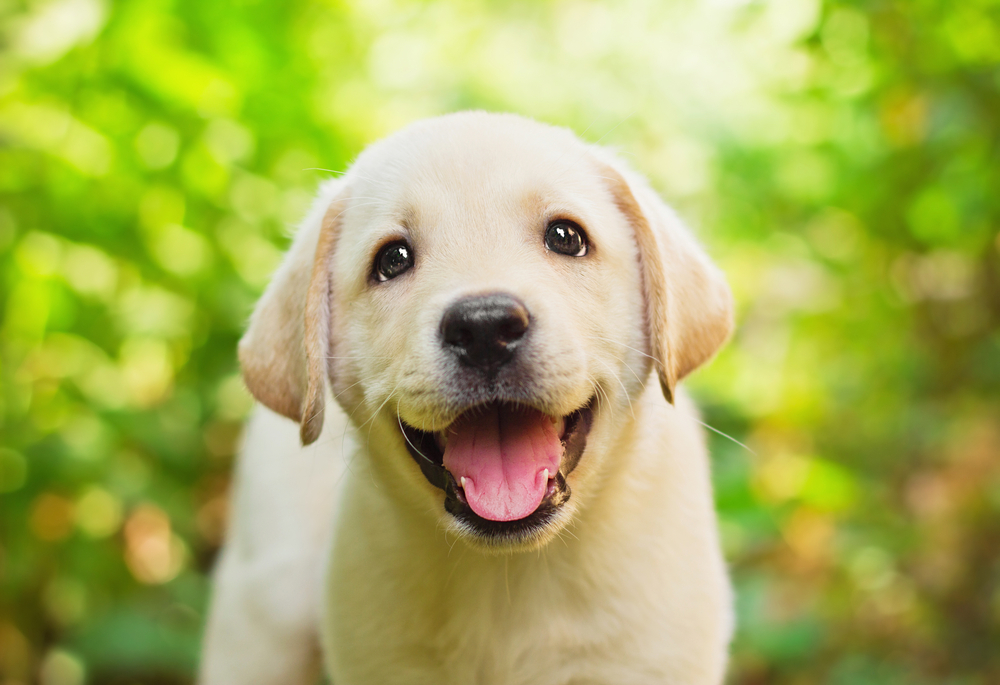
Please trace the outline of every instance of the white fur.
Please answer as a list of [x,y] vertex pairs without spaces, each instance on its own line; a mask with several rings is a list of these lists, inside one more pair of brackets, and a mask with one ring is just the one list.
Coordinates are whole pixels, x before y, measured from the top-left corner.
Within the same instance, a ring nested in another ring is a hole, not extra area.
[[[303,449],[295,424],[261,406],[250,419],[236,479],[233,523],[218,566],[200,679],[206,685],[311,683],[321,663],[334,684],[639,684],[717,685],[723,678],[732,624],[730,588],[716,533],[707,455],[695,408],[681,391],[671,406],[660,393],[650,340],[647,302],[638,265],[643,258],[626,216],[615,206],[600,165],[609,164],[628,181],[644,209],[658,202],[635,176],[605,152],[584,146],[568,132],[507,115],[464,113],[420,123],[366,150],[344,178],[325,186],[282,271],[309,270],[327,208],[343,196],[338,239],[331,260],[329,389],[321,438]],[[558,520],[535,544],[490,550],[464,532],[442,508],[443,494],[428,484],[402,446],[397,420],[433,430],[447,426],[461,410],[449,404],[445,367],[435,334],[442,310],[458,296],[501,289],[521,298],[533,314],[540,405],[554,415],[570,413],[598,393],[593,426],[580,465],[567,477],[574,493]],[[574,211],[597,247],[589,266],[547,253],[534,238],[548,211]],[[412,273],[375,287],[367,277],[376,244],[399,231],[403,215],[420,260]],[[658,236],[692,264],[705,257],[670,213]],[[266,296],[301,308],[302,287],[275,285]],[[687,299],[669,311],[698,319],[694,286],[680,285]],[[676,331],[666,338],[679,349],[685,337]]]

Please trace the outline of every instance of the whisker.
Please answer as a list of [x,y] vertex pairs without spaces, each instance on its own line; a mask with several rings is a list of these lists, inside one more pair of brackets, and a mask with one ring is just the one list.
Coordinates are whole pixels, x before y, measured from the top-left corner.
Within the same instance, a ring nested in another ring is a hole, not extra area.
[[370,434],[374,425],[374,421],[377,417],[379,413],[392,398],[399,386],[398,382],[393,390],[372,414],[372,415],[361,427],[362,429],[365,424],[371,424],[367,435],[366,442],[370,443]]
[[[400,385],[398,383],[393,390],[376,410],[372,414],[370,418],[356,428],[360,432],[366,424],[371,423],[366,439],[366,443],[369,443],[367,450],[370,446],[370,435],[374,422],[382,408],[387,404]],[[354,415],[360,407],[360,405],[350,413],[349,420],[345,426],[342,438],[341,453],[343,454],[346,442],[346,436],[354,419]],[[361,447],[359,443],[358,449],[348,462],[347,467],[353,473],[352,464],[360,452]],[[369,474],[375,487],[379,487],[378,483],[374,480],[374,476],[369,470]]]
[[737,440],[731,436],[696,418],[694,420],[706,428],[730,440],[734,443],[742,447],[755,456],[758,456],[756,452],[743,443]]
[[609,371],[614,379],[619,383],[628,402],[633,421],[636,419],[630,396],[629,396],[628,392],[620,378],[609,364],[598,358],[597,360],[605,366]]
[[[454,574],[463,561],[469,550],[469,547],[465,547],[460,557],[453,565],[444,585],[444,588],[447,589]],[[450,558],[451,550],[455,543],[453,543],[451,548],[449,548],[449,556]],[[456,543],[458,539],[456,535],[455,539]]]
[[599,116],[595,116],[594,118],[588,126],[579,136],[582,141],[585,136],[598,120]]
[[396,411],[398,424],[405,440],[415,452],[421,456],[424,460],[433,465],[437,466],[436,462],[435,462],[421,452],[410,440],[403,427],[399,413],[399,400],[397,400],[397,407]]
[[580,538],[573,533],[570,529],[569,526],[565,526],[560,532],[561,533],[565,533],[579,542]]
[[[375,411],[366,423],[370,423],[369,428],[366,438],[366,446],[370,451],[370,446],[371,432],[374,426],[375,420],[382,409],[390,400],[395,393],[399,386],[398,382],[393,390],[386,398],[383,402]],[[378,485],[371,470],[369,470],[369,474],[372,482],[378,489]]]
[[332,218],[335,220],[339,219],[342,215],[351,209],[356,208],[378,205],[383,201],[377,198],[368,198],[362,197],[353,199],[368,199],[373,200],[372,202],[360,203],[357,204],[351,203],[334,217]]
[[600,397],[603,393],[606,405],[612,413],[613,418],[615,409],[607,393],[600,384],[597,379],[591,376],[587,376],[594,385],[598,402],[600,402]]
[[645,389],[645,383],[635,372],[630,365],[626,363],[623,359],[619,358],[615,355],[608,353],[611,357],[615,359],[627,368],[633,375],[636,379],[640,385],[642,389]]
[[614,343],[633,351],[643,356],[648,358],[657,363],[662,365],[662,363],[659,359],[644,352],[619,341],[613,339],[597,336],[589,335],[585,337]]
[[[302,171],[321,171],[338,175],[339,176],[344,176],[348,174],[349,170],[339,171],[325,168],[315,167],[303,168]],[[374,183],[376,182],[372,179],[362,174],[355,170],[353,173],[359,178]]]
[[[360,405],[352,410],[345,425],[345,428],[342,436],[341,453],[343,455],[346,443],[346,437],[354,420],[354,415],[360,407]],[[353,464],[360,454],[361,448],[360,441],[358,441],[356,448],[347,462],[347,468],[352,474],[354,473]]]
[[335,395],[333,397],[334,401],[347,391],[363,382],[359,380],[356,382],[345,388]]
[[594,145],[598,145],[613,132],[619,127],[623,124],[635,114],[637,110],[633,110],[632,112],[623,119],[611,129],[600,138]]
[[299,425],[310,423],[314,420],[319,416],[324,413],[325,409],[325,386],[324,388],[324,401],[320,403],[320,405],[311,415],[307,417],[303,417]]
[[504,576],[505,584],[508,606],[511,606],[512,604],[509,581],[509,562],[510,556],[505,554]]
[[355,203],[351,202],[347,208],[346,208],[337,215],[336,215],[335,219],[340,217],[344,213],[350,209],[358,208],[362,207],[373,206],[381,204],[383,202],[378,198],[365,198],[352,198],[355,199],[365,199],[372,200],[371,202]]

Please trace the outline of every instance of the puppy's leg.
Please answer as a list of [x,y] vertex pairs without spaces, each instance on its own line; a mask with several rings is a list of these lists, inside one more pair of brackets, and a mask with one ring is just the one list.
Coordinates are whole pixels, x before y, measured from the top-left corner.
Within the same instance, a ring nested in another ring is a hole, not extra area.
[[320,662],[315,618],[306,605],[314,603],[303,597],[315,584],[313,575],[305,572],[311,570],[298,559],[253,560],[241,559],[238,551],[227,549],[223,554],[214,578],[214,592],[205,639],[199,683],[205,685],[305,685],[317,682]]
[[[304,449],[300,446],[297,425],[261,407],[250,420],[235,477],[232,519],[215,574],[199,679],[200,685],[304,685],[316,682],[320,660],[318,634],[322,568],[332,528],[336,486],[343,464],[339,450],[341,439],[323,441]],[[328,436],[342,435],[344,418],[339,411],[328,412]]]

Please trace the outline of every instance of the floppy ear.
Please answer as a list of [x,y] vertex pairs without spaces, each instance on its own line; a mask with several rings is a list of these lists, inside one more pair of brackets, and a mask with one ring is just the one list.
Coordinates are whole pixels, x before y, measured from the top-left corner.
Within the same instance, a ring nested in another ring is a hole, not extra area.
[[672,404],[677,383],[712,357],[729,337],[733,327],[733,304],[731,292],[721,271],[717,268],[678,217],[642,179],[631,173],[606,166],[602,175],[609,180],[616,204],[632,225],[638,245],[646,301],[649,340],[664,397]]
[[323,424],[326,382],[329,371],[330,335],[331,258],[346,200],[343,181],[338,179],[323,188],[317,201],[251,316],[248,328],[239,343],[239,358],[244,381],[256,399],[272,410],[300,423],[300,433],[303,444],[310,444],[318,438]]

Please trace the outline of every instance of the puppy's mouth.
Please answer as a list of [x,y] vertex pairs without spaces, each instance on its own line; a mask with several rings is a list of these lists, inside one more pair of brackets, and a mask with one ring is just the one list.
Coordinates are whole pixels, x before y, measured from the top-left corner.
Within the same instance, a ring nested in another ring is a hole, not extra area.
[[430,483],[445,491],[445,509],[482,536],[490,538],[520,538],[543,526],[570,497],[570,488],[565,479],[577,465],[585,447],[592,421],[593,398],[587,405],[565,416],[553,417],[529,406],[508,402],[490,402],[469,408],[443,431],[426,432],[400,422],[408,451]]

